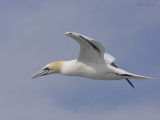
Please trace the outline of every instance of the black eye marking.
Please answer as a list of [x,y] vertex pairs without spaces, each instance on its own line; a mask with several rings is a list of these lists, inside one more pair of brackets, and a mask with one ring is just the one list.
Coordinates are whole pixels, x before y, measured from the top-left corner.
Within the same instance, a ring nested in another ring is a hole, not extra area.
[[51,70],[47,67],[42,70]]
[[72,33],[71,32],[67,33],[71,35]]

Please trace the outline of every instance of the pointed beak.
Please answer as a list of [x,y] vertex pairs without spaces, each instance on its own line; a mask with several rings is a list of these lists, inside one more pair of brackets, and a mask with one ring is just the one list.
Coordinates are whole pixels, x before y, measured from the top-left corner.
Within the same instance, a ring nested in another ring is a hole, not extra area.
[[40,71],[31,77],[31,79],[38,78],[36,77],[47,75],[48,73],[48,71],[46,70],[42,70]]

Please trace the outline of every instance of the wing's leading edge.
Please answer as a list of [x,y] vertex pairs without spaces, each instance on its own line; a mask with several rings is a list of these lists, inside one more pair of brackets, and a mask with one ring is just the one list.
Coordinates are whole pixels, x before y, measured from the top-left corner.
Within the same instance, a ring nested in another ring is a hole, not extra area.
[[91,63],[106,64],[111,64],[114,60],[115,58],[110,55],[106,53],[105,54],[105,49],[102,44],[88,37],[81,34],[76,33],[72,32],[66,32],[66,35],[70,36],[72,38],[79,43],[80,47],[80,51],[78,59],[78,61],[85,63]]

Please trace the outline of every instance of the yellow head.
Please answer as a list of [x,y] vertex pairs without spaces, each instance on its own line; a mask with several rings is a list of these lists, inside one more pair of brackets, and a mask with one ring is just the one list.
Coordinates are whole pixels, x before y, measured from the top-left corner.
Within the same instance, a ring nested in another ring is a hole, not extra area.
[[47,75],[56,73],[60,73],[61,69],[63,65],[63,61],[58,61],[50,63],[43,67],[43,69],[39,71],[39,72],[32,76],[32,80],[34,78],[38,78],[36,77]]

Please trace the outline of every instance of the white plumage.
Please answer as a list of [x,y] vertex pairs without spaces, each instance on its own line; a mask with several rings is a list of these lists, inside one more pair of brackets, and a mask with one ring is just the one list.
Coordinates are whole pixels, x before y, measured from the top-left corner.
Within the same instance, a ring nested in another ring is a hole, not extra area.
[[85,77],[93,79],[109,80],[113,80],[126,79],[133,88],[134,88],[133,84],[128,80],[128,78],[143,79],[151,79],[153,78],[138,75],[130,73],[121,69],[116,66],[113,62],[115,59],[114,57],[106,53],[105,54],[105,49],[102,44],[88,37],[77,33],[71,32],[66,32],[66,35],[72,38],[77,42],[79,43],[80,47],[80,51],[79,56],[77,59],[68,61],[59,61],[53,62],[47,65],[39,72],[32,77],[32,79],[41,76],[56,73],[58,73],[71,76],[78,76]]

